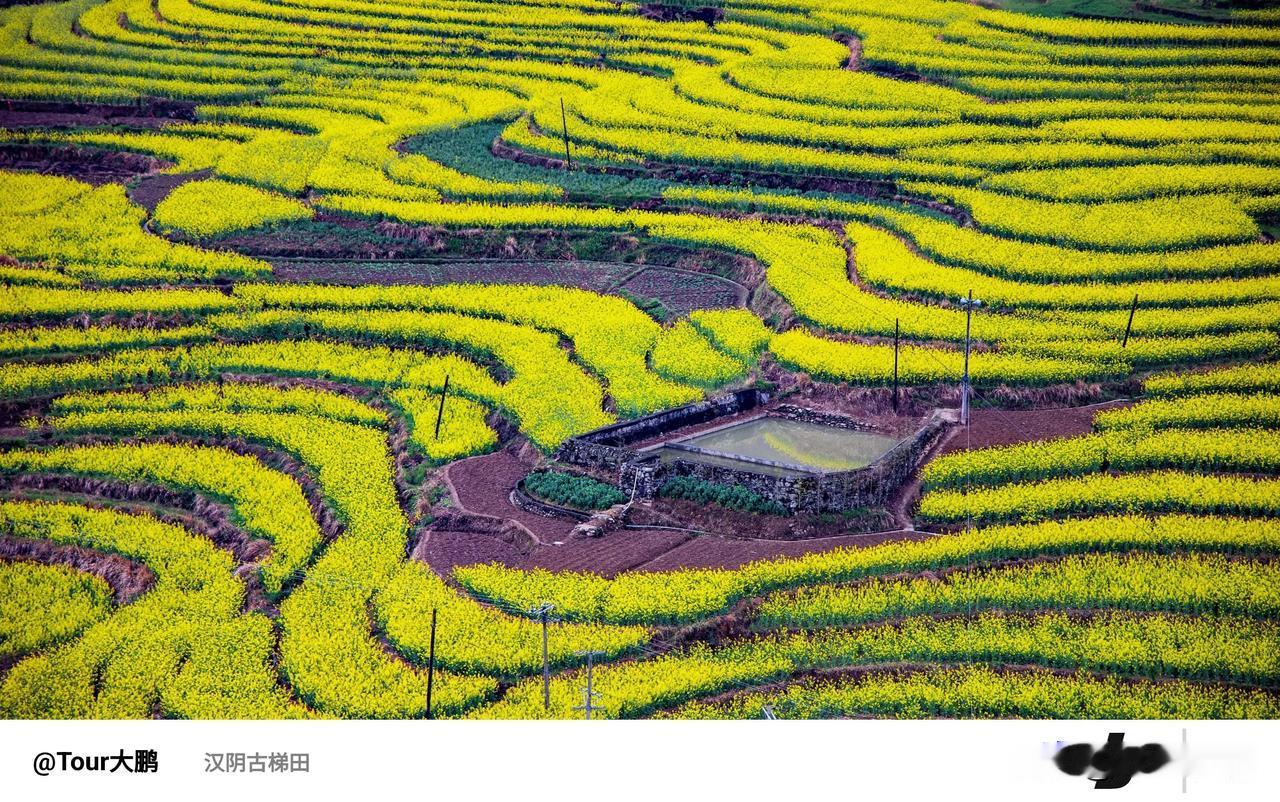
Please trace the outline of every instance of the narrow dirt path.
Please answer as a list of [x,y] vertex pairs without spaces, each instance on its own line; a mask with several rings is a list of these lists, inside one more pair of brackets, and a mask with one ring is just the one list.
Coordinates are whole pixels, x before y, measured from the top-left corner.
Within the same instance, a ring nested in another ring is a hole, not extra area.
[[568,521],[540,516],[515,507],[509,500],[510,490],[533,468],[505,449],[448,464],[441,474],[458,509],[464,512],[512,521],[524,528],[536,542],[545,543],[566,539],[573,524]]
[[845,69],[851,71],[856,71],[860,69],[861,63],[862,44],[860,38],[854,35],[845,33],[839,33],[832,38],[846,45],[849,49],[850,55],[845,65]]
[[158,173],[141,177],[128,192],[129,199],[147,210],[152,215],[160,202],[176,189],[186,183],[207,178],[212,174],[211,169],[186,173]]

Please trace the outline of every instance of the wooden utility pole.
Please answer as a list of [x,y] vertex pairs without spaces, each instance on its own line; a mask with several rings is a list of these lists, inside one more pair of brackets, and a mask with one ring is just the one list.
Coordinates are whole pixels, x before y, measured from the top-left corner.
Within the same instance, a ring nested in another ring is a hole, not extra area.
[[567,121],[564,101],[561,96],[560,103],[562,122],[562,132],[566,158],[566,170],[572,170],[572,163],[571,159],[569,141],[567,133]]
[[1122,350],[1127,347],[1127,342],[1129,338],[1136,311],[1138,300],[1138,295],[1135,293],[1122,342]]
[[893,382],[893,406],[895,413],[899,411],[899,352],[900,330],[900,320],[895,318],[894,353]]
[[442,419],[445,400],[449,386],[449,377],[447,374],[442,389],[438,409],[437,419],[435,423],[434,439],[438,440]]
[[426,717],[428,720],[432,718],[432,698],[435,657],[436,631],[437,611],[434,607],[431,614],[431,623],[429,645],[428,674],[426,696]]
[[530,614],[538,617],[542,625],[542,646],[544,710],[550,711],[550,675],[548,653],[548,625],[550,612],[554,609],[554,605],[546,602],[539,606],[530,610]]
[[966,330],[964,352],[964,365],[961,392],[962,390],[960,423],[967,426],[969,422],[970,373],[969,368],[971,341],[971,326],[972,312],[974,308],[981,305],[981,301],[974,300],[972,290],[969,290],[967,298],[960,300],[966,311]]

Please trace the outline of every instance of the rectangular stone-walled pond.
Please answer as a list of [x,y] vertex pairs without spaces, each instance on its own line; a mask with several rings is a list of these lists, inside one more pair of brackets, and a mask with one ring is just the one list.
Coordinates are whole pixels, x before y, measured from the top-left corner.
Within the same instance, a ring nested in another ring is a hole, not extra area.
[[[743,486],[793,512],[822,513],[864,508],[884,503],[916,468],[928,450],[955,418],[949,411],[938,410],[926,418],[904,419],[900,426],[881,429],[851,417],[775,402],[760,390],[742,390],[735,393],[605,427],[567,440],[557,451],[557,460],[587,468],[617,471],[618,486],[638,498],[652,498],[669,479],[686,475],[718,484]],[[716,419],[728,419],[716,427]]]

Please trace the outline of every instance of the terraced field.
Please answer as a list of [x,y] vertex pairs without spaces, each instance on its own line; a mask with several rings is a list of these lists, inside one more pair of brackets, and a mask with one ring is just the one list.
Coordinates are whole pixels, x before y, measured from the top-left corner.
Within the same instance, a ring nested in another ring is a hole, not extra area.
[[[603,716],[754,717],[771,704],[780,716],[1275,718],[1280,711],[1280,249],[1280,16],[1270,9],[1212,13],[1209,24],[1035,16],[948,0],[728,0],[718,22],[682,20],[668,8],[607,0],[76,0],[0,8],[0,675],[0,715],[10,718],[424,717],[433,609],[443,624],[435,641],[434,715],[485,718],[577,717],[588,650]],[[982,412],[1138,397],[1096,415],[1090,433],[983,448],[950,448],[921,471],[921,499],[903,502],[914,531],[856,542],[857,529],[728,569],[671,566],[677,548],[704,556],[716,541],[656,530],[610,533],[592,558],[544,559],[555,544],[533,519],[478,508],[459,477],[487,475],[463,459],[502,450],[510,464],[543,465],[567,437],[748,386],[887,399],[896,373],[911,404],[956,401],[970,292],[979,300],[970,370]],[[540,604],[553,603],[551,706],[542,701]]]

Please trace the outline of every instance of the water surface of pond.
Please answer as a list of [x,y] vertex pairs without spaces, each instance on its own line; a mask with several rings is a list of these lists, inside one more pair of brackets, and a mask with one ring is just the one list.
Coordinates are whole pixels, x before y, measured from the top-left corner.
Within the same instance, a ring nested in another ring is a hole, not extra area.
[[[737,456],[752,460],[762,460],[810,471],[843,471],[865,467],[882,456],[898,442],[895,438],[878,433],[851,430],[780,418],[763,417],[711,431],[678,441],[679,445],[688,446],[726,456]],[[669,456],[688,459],[694,455],[681,454],[679,449],[672,449]]]

